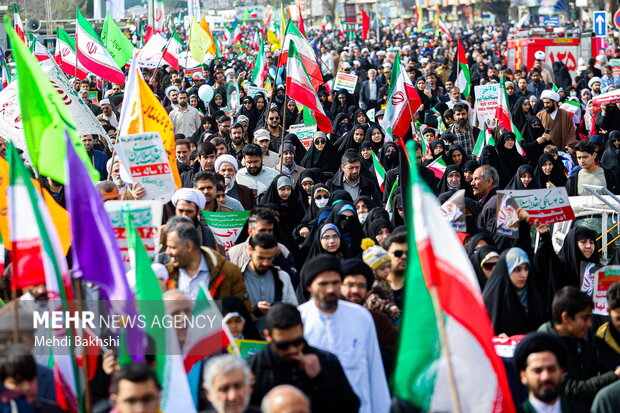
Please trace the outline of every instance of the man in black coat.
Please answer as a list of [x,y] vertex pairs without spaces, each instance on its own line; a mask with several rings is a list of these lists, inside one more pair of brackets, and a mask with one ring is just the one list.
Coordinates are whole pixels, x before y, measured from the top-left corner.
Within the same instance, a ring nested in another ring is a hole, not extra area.
[[361,172],[362,157],[358,152],[347,151],[342,157],[340,170],[335,174],[333,178],[327,181],[326,186],[330,192],[341,189],[347,191],[351,196],[354,202],[362,195],[370,196],[377,204],[381,204],[382,198],[381,193],[376,183],[364,176]]
[[265,395],[273,388],[279,385],[288,384],[297,387],[310,399],[313,412],[335,412],[342,413],[359,411],[360,402],[350,385],[340,363],[334,354],[312,347],[305,342],[303,334],[303,326],[300,313],[295,306],[288,304],[276,304],[268,312],[266,318],[267,328],[263,332],[269,345],[253,356],[249,361],[250,367],[256,379],[250,404],[258,406]]

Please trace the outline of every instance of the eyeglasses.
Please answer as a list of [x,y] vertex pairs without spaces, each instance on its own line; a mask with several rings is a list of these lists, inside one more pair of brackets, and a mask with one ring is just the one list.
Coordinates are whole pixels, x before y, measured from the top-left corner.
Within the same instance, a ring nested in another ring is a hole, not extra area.
[[328,195],[322,196],[323,195],[319,195],[314,198],[316,200],[329,199],[329,196]]
[[273,342],[276,348],[280,349],[281,350],[285,350],[292,346],[298,346],[302,344],[304,344],[305,340],[304,340],[303,336],[293,340],[287,341]]
[[326,144],[326,140],[322,139],[317,139],[319,140],[315,140],[315,144],[319,145],[323,145]]
[[333,241],[338,240],[340,239],[340,235],[337,234],[332,236],[326,235],[325,235],[321,237],[321,240],[329,241]]
[[483,268],[487,270],[491,270],[496,266],[496,262],[493,262],[489,263],[485,263],[483,264]]
[[272,120],[280,120],[280,118],[278,117],[270,117],[267,119]]
[[246,101],[242,103],[245,105],[250,105],[253,103],[250,101]]
[[406,255],[406,251],[402,250],[396,250],[391,253],[394,257],[399,258],[405,255]]

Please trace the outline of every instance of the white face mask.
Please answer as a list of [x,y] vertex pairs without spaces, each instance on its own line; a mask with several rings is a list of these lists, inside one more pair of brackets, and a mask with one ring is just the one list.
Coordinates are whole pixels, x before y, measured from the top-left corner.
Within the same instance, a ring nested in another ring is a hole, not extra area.
[[328,198],[324,198],[320,199],[315,199],[315,203],[319,209],[322,208],[326,206],[328,202]]
[[361,213],[363,214],[358,214],[358,218],[361,224],[364,224],[368,216],[368,213]]

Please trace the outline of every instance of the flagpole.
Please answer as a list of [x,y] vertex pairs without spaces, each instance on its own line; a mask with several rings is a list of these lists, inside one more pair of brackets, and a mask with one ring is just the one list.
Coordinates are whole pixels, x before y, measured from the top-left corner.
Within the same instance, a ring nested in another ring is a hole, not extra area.
[[[82,346],[82,361],[81,365],[84,381],[84,409],[85,413],[91,413],[92,411],[90,392],[88,368],[88,358],[85,352],[86,346]],[[83,297],[82,282],[81,278],[75,278],[74,282],[76,293],[76,310],[80,315],[84,311],[83,304]],[[86,341],[85,333],[85,329],[80,329],[84,341]]]
[[[176,32],[176,27],[175,30],[172,35],[168,40],[163,50],[166,51],[166,50],[170,43],[172,39],[172,37]],[[163,59],[163,52],[161,56],[155,69],[156,72],[159,67],[160,67],[160,64]],[[187,54],[186,56],[186,64],[187,62]]]
[[461,413],[461,409],[459,400],[458,389],[456,385],[456,380],[451,358],[451,354],[446,332],[446,330],[442,312],[439,301],[437,289],[436,285],[431,285],[429,289],[430,294],[436,318],[441,348],[446,357],[446,366],[448,377],[448,382],[453,411],[455,413]]
[[[285,90],[285,95],[283,109],[282,130],[281,135],[280,156],[279,168],[280,172],[282,172],[283,166],[283,154],[285,130],[286,126],[286,121],[287,103],[288,97],[286,93],[286,89]],[[285,87],[286,88],[286,84]]]

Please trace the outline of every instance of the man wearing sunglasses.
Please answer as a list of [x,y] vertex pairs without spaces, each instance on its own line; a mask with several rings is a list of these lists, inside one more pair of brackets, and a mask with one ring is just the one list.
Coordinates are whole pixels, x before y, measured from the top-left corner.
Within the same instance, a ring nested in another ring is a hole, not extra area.
[[277,153],[280,151],[280,146],[282,137],[282,133],[281,120],[280,114],[276,108],[271,108],[268,113],[266,125],[268,130],[270,134],[270,144],[269,149]]
[[311,293],[311,299],[298,307],[304,324],[304,336],[308,343],[321,349],[336,354],[350,383],[361,402],[359,413],[388,413],[390,406],[390,396],[375,327],[370,313],[363,307],[339,299],[343,273],[340,261],[334,255],[320,254],[307,261],[302,270],[302,285]]
[[402,310],[402,297],[404,290],[404,277],[407,261],[407,244],[405,232],[397,232],[390,235],[384,242],[384,247],[389,253],[391,260],[391,271],[387,278],[393,293],[396,304]]
[[260,405],[262,399],[272,388],[285,384],[295,386],[310,398],[313,412],[357,412],[361,403],[351,387],[338,358],[333,354],[308,345],[304,339],[303,325],[300,313],[294,305],[284,304],[275,304],[266,315],[266,328],[263,333],[269,344],[249,360],[250,367],[256,378],[251,401],[251,405]]

